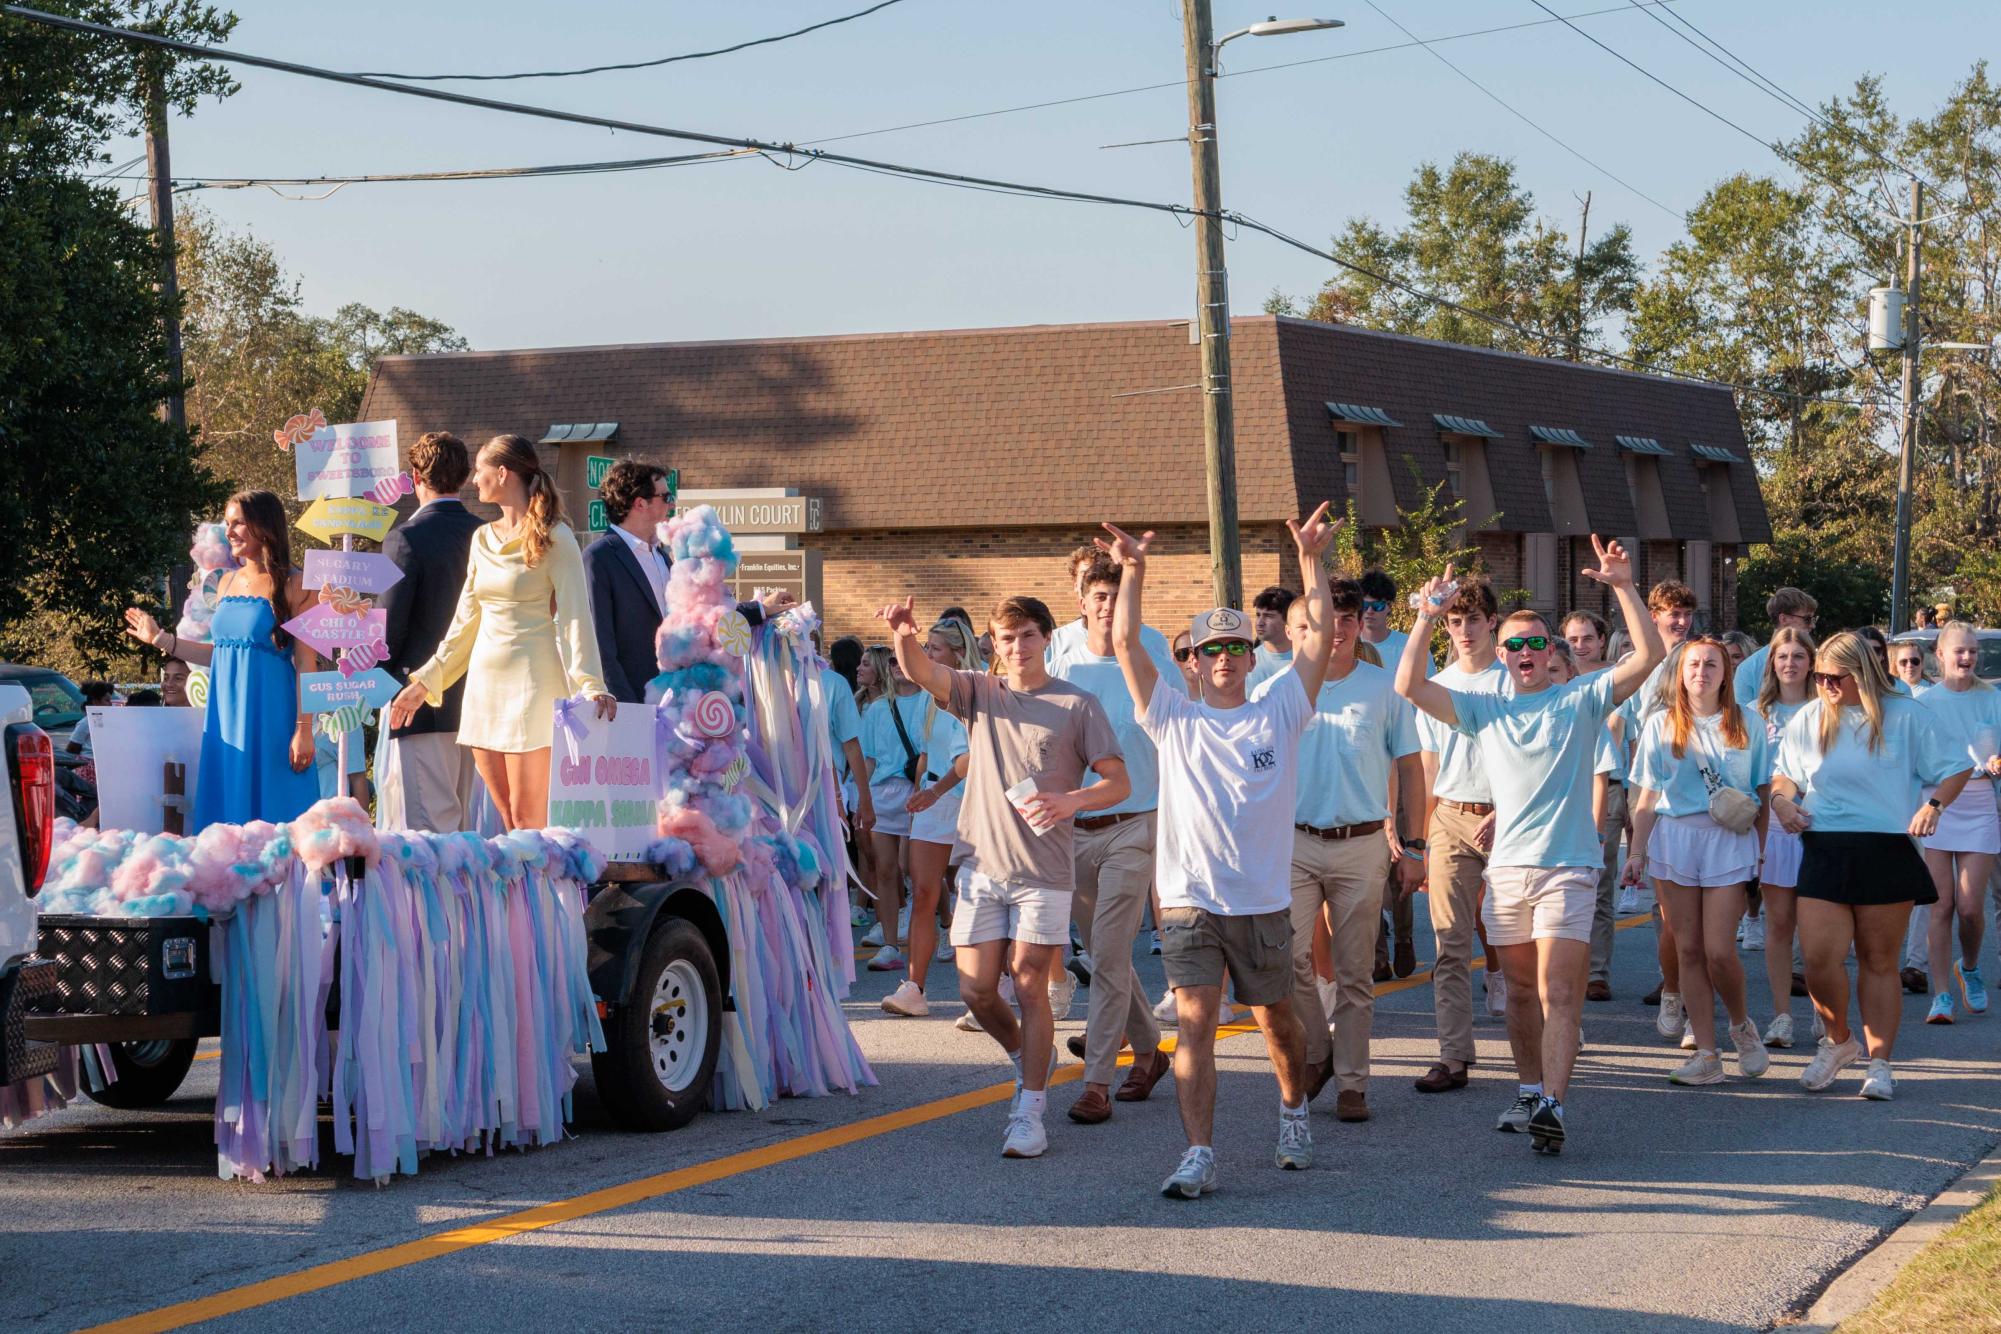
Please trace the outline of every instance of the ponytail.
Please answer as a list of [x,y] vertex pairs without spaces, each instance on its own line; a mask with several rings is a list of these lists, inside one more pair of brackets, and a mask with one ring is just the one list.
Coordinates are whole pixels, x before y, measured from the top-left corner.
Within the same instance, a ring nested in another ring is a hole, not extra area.
[[492,460],[520,477],[526,492],[526,516],[521,534],[525,563],[530,568],[536,567],[551,549],[554,528],[565,521],[562,503],[553,479],[542,467],[533,444],[520,435],[498,435],[489,440],[485,448],[492,453]]

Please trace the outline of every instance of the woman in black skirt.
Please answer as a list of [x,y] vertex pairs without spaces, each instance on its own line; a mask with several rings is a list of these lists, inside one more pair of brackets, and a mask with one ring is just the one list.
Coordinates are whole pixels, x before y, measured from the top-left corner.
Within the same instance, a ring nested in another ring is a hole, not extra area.
[[[1868,1064],[1861,1096],[1885,1101],[1895,1094],[1890,1062],[1902,1007],[1897,962],[1912,905],[1934,903],[1937,894],[1914,840],[1933,833],[1941,808],[1955,800],[1971,775],[1966,755],[1937,728],[1930,713],[1910,697],[1894,693],[1880,654],[1859,634],[1843,631],[1818,648],[1813,678],[1815,697],[1785,726],[1771,789],[1771,811],[1785,829],[1802,835],[1802,856],[1796,894],[1808,989],[1826,1032],[1800,1081],[1810,1092],[1823,1090],[1865,1051],[1848,1027],[1849,988],[1844,961],[1852,942],[1857,959],[1857,986]],[[1921,789],[1934,784],[1937,788],[1928,800]]]

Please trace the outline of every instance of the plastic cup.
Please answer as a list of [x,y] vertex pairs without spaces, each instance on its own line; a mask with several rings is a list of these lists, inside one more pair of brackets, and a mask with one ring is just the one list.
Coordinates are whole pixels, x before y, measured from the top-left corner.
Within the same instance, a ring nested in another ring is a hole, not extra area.
[[1040,834],[1048,832],[1051,826],[1045,822],[1039,822],[1031,816],[1024,807],[1026,802],[1040,791],[1033,777],[1022,779],[1007,789],[1004,794],[1031,829]]

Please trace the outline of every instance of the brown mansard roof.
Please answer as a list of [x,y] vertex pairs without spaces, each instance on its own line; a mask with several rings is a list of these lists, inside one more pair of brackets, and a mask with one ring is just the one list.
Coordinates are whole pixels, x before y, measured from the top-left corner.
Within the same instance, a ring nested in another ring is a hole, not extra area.
[[[377,362],[363,408],[363,419],[397,418],[404,438],[448,428],[472,442],[510,430],[537,439],[555,422],[618,422],[615,448],[679,467],[684,488],[791,486],[823,498],[828,529],[956,528],[1022,524],[1084,526],[1116,514],[1167,524],[1205,521],[1199,358],[1185,320],[395,356]],[[1604,534],[1631,533],[1635,525],[1618,434],[1654,438],[1667,448],[1658,472],[1674,536],[1700,540],[1711,536],[1690,444],[1722,446],[1743,461],[1725,468],[1745,542],[1768,540],[1770,527],[1730,393],[1692,383],[1282,317],[1240,317],[1232,334],[1240,513],[1246,522],[1284,519],[1323,499],[1346,500],[1328,402],[1378,407],[1400,425],[1381,429],[1400,503],[1410,504],[1423,483],[1445,477],[1436,412],[1479,419],[1502,435],[1485,446],[1502,529],[1547,531],[1550,521],[1530,425],[1573,429],[1593,446],[1576,452],[1591,526]]]

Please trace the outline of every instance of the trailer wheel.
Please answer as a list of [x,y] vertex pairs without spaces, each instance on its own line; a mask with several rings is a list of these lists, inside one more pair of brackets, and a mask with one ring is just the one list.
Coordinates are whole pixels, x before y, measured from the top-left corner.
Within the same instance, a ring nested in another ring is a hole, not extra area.
[[198,1045],[198,1039],[186,1038],[113,1043],[110,1048],[116,1078],[107,1088],[88,1092],[91,1098],[102,1105],[125,1110],[143,1110],[163,1105],[177,1092],[194,1061]]
[[659,921],[648,940],[631,994],[611,1013],[605,1026],[607,1050],[591,1058],[597,1089],[612,1120],[623,1129],[651,1132],[679,1129],[705,1108],[720,1046],[722,1000],[718,972],[706,938],[691,922],[670,918]]

